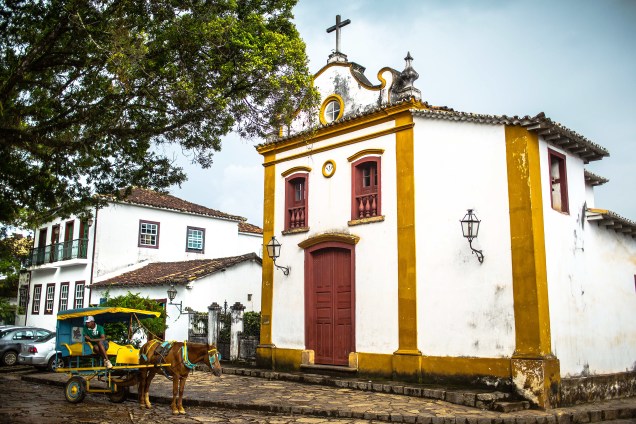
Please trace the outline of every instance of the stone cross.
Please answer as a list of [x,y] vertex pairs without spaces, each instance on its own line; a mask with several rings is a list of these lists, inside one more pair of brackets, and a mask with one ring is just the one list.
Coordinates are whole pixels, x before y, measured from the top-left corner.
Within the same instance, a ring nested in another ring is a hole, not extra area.
[[330,32],[336,31],[336,53],[340,53],[340,32],[341,28],[347,25],[351,22],[350,19],[346,19],[346,20],[341,22],[341,16],[337,14],[336,19],[336,25],[330,27],[325,31],[328,33],[332,33]]

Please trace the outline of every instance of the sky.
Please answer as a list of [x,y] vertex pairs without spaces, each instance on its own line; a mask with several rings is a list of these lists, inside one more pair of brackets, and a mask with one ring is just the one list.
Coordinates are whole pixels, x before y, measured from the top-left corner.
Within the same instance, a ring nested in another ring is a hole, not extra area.
[[[421,91],[423,100],[433,105],[450,107],[458,111],[498,115],[534,115],[543,112],[550,118],[609,150],[610,156],[586,165],[586,169],[611,181],[595,188],[595,204],[636,222],[636,0],[538,0],[528,1],[506,0],[366,0],[300,0],[294,9],[296,27],[306,44],[310,71],[314,74],[325,65],[329,54],[335,49],[335,32],[328,34],[325,29],[335,24],[336,14],[352,22],[342,29],[341,50],[350,60],[365,67],[367,79],[378,85],[377,72],[386,66],[402,71],[407,51],[414,57],[413,67],[420,75],[414,86]],[[188,181],[170,192],[177,197],[229,213],[246,217],[250,223],[262,226],[263,178],[262,158],[254,148],[262,140],[243,140],[231,133],[223,139],[222,151],[216,154],[212,168],[203,170],[184,157],[177,159],[188,175]]]

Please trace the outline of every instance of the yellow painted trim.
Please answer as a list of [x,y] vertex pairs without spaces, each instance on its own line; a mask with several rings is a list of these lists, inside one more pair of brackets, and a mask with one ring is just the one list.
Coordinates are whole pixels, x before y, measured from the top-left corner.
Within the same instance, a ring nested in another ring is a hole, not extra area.
[[364,156],[372,155],[376,155],[380,156],[384,153],[384,149],[365,149],[354,154],[347,158],[348,162],[352,162]]
[[302,166],[298,166],[289,169],[281,173],[282,178],[283,177],[287,177],[287,176],[297,172],[307,172],[307,173],[311,172],[312,168],[310,167]]
[[[325,178],[330,178],[335,174],[336,170],[336,164],[334,160],[329,159],[325,161],[322,167],[322,173]],[[326,168],[328,164],[332,164],[332,170],[331,172],[327,172]]]
[[349,133],[387,122],[393,122],[398,114],[411,109],[429,109],[426,105],[418,101],[412,100],[396,105],[387,107],[365,116],[358,118],[319,128],[309,133],[304,133],[293,136],[283,141],[262,144],[256,147],[257,151],[263,155],[269,152],[275,152],[279,153],[305,146],[309,143],[320,141]]
[[449,357],[423,356],[422,361],[422,373],[449,376],[461,375],[470,376],[491,376],[503,378],[509,378],[511,374],[511,362],[510,358],[487,358],[465,357]]
[[305,249],[320,243],[329,242],[339,242],[354,245],[358,243],[361,237],[354,235],[350,234],[338,233],[325,233],[323,234],[316,235],[300,242],[298,245],[300,248]]
[[[340,95],[336,94],[332,94],[328,96],[323,102],[320,109],[319,117],[321,124],[326,125],[339,120],[343,116],[344,112],[344,108],[345,106],[344,101]],[[329,122],[326,120],[324,115],[327,105],[333,101],[337,101],[340,107],[338,115],[334,120]]]
[[417,308],[416,289],[417,285],[416,262],[415,215],[414,145],[413,117],[411,113],[407,111],[397,117],[395,126],[404,129],[396,133],[396,197],[399,201],[397,207],[398,304],[398,315],[399,347],[398,351],[408,352],[417,351]]
[[587,211],[591,213],[602,214],[608,214],[609,212],[609,210],[604,209],[592,208],[588,208]]
[[[266,245],[274,234],[275,212],[275,188],[276,184],[275,166],[264,167],[264,199],[263,232],[262,273],[261,315],[262,317],[261,321],[260,344],[269,346],[272,342],[272,327],[273,295],[274,264],[271,258],[267,254],[266,249]],[[269,154],[264,156],[266,162],[271,161],[275,158],[275,154]]]
[[263,165],[265,167],[292,160],[339,148],[345,146],[369,140],[391,134],[397,133],[404,130],[412,129],[415,124],[411,123],[402,126],[398,126],[351,139],[330,145],[317,148],[306,151],[283,158],[270,161],[266,161]]
[[516,348],[513,358],[537,358],[549,356],[551,352],[551,342],[544,227],[539,145],[538,136],[522,127],[506,125],[505,129],[511,242]]

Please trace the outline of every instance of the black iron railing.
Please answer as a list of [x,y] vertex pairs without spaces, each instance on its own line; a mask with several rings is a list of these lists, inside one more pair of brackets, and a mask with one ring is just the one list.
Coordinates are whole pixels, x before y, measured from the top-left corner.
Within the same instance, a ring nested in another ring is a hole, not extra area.
[[87,257],[88,239],[74,239],[76,240],[71,240],[31,249],[29,256],[25,260],[24,266],[27,267],[49,263],[74,259],[86,259]]

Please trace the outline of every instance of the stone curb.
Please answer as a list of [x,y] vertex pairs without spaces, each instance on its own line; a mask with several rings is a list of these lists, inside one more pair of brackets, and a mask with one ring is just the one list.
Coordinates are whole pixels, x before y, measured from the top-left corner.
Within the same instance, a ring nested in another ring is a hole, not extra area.
[[[570,424],[589,423],[622,419],[636,418],[636,406],[600,409],[583,408],[579,410],[575,407],[568,411],[558,410],[548,414],[534,417],[516,415],[512,413],[508,416],[501,416],[497,418],[481,418],[452,415],[437,416],[424,414],[375,412],[365,412],[353,411],[347,408],[331,408],[288,405],[267,405],[237,402],[219,401],[189,398],[184,400],[184,405],[190,406],[211,407],[240,410],[248,410],[290,415],[296,415],[315,416],[331,418],[349,418],[398,423],[443,424]],[[21,380],[42,384],[64,387],[65,382],[41,377],[34,375],[23,375]],[[171,398],[166,396],[150,396],[154,403],[171,404]],[[136,399],[136,392],[129,394],[129,399]]]

